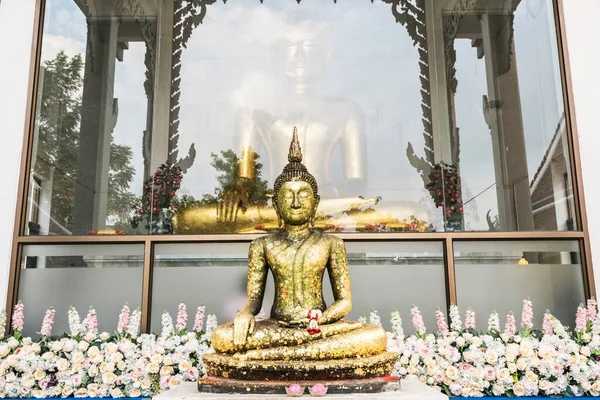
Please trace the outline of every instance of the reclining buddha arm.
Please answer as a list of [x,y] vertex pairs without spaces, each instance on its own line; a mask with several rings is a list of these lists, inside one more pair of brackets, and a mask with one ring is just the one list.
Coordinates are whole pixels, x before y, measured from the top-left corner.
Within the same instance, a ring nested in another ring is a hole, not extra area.
[[262,305],[267,277],[268,269],[266,261],[263,240],[257,239],[252,242],[249,249],[247,287],[247,301],[244,310],[248,311],[255,315],[259,313]]
[[334,303],[324,311],[322,316],[317,323],[322,324],[328,324],[339,320],[349,314],[352,306],[351,301],[351,293],[349,269],[347,259],[345,247],[342,240],[334,237],[333,236],[328,265],[328,270],[334,298]]

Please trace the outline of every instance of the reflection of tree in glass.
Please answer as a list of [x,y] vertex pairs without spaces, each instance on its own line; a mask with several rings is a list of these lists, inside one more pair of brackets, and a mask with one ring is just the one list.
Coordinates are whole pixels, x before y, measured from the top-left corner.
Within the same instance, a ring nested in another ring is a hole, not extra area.
[[[73,221],[75,186],[77,178],[77,163],[81,115],[81,93],[83,84],[82,73],[83,63],[81,55],[76,55],[70,58],[61,50],[53,60],[44,61],[44,79],[41,94],[41,105],[37,117],[37,124],[39,128],[37,148],[37,161],[43,163],[54,169],[51,208],[51,218],[67,230],[71,230]],[[132,194],[128,190],[134,174],[132,163],[132,151],[130,147],[119,145],[111,141],[110,154],[108,208],[106,215],[124,219],[130,212]]]
[[[239,168],[240,160],[237,154],[232,149],[221,151],[220,156],[211,152],[211,166],[221,173],[215,177],[220,185],[214,189],[214,194],[204,194],[201,201],[205,204],[211,204],[217,202],[221,192],[239,180]],[[262,179],[262,171],[263,165],[257,161],[261,157],[255,152],[253,152],[254,168],[255,173],[253,178],[248,179],[247,188],[248,186],[250,196],[248,202],[250,204],[266,204],[268,200],[268,182]]]

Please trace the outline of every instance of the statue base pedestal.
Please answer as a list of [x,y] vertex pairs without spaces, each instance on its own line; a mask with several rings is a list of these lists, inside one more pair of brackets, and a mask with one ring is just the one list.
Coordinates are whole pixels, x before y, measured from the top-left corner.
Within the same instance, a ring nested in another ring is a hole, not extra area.
[[[258,399],[281,400],[291,399],[283,393],[271,395],[241,394],[199,393],[195,382],[185,382],[174,388],[153,397],[153,400],[189,400],[222,399],[249,400]],[[376,399],[435,400],[448,400],[448,396],[435,389],[430,387],[416,379],[403,379],[401,385],[401,390],[376,394]],[[328,393],[326,397],[345,399],[371,399],[375,398],[374,394],[365,393],[345,394],[337,395]],[[307,389],[303,398],[310,397]]]
[[357,358],[310,361],[266,361],[244,360],[225,354],[206,354],[201,357],[208,377],[231,379],[245,381],[270,381],[274,379],[287,382],[304,381],[352,380],[359,379],[382,378],[390,375],[398,358],[398,352],[385,352],[379,355]]
[[228,394],[232,393],[245,394],[281,395],[286,393],[285,388],[289,386],[293,383],[297,383],[306,388],[305,393],[308,394],[308,388],[319,383],[328,387],[327,394],[378,393],[398,390],[400,387],[400,379],[391,377],[366,379],[339,380],[325,381],[327,380],[313,381],[248,381],[220,378],[214,378],[209,377],[198,380],[198,390],[202,393],[215,393]]

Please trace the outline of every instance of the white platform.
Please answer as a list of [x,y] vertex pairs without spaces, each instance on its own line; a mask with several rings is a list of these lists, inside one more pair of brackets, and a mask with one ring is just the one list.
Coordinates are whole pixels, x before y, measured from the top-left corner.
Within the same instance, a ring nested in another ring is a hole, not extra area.
[[[438,391],[415,379],[405,379],[401,381],[401,389],[394,392],[388,392],[373,394],[352,394],[328,395],[324,398],[352,398],[385,399],[409,399],[413,400],[420,399],[445,400],[449,397]],[[179,400],[218,399],[291,399],[291,397],[276,395],[251,395],[233,394],[229,395],[217,394],[199,393],[197,389],[198,384],[187,382],[181,384],[175,388],[153,397],[153,399],[160,400]],[[311,398],[307,388],[305,394],[302,398]]]

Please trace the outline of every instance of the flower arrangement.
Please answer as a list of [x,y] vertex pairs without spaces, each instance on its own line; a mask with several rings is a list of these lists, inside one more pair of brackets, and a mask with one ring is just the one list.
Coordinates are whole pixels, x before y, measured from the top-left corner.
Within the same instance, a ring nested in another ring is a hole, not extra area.
[[176,192],[180,187],[183,176],[181,169],[177,166],[168,163],[160,165],[156,172],[148,179],[144,182],[142,197],[134,200],[132,207],[134,214],[130,222],[134,229],[144,222],[145,228],[153,234],[166,234],[173,233],[173,229],[172,218],[177,209]]
[[[388,332],[388,349],[399,353],[393,376],[417,379],[452,396],[553,396],[600,396],[600,316],[594,299],[579,307],[576,314],[576,328],[572,333],[546,310],[542,330],[536,330],[532,323],[533,303],[526,298],[521,315],[520,333],[513,313],[507,315],[504,331],[500,327],[500,318],[494,310],[488,319],[486,331],[477,331],[475,311],[468,309],[463,322],[458,307],[452,306],[448,320],[441,309],[436,312],[438,333],[428,332],[418,306],[410,309],[416,335],[405,336],[399,312],[395,309],[391,315],[392,332]],[[197,307],[193,330],[186,330],[188,318],[186,304],[179,304],[175,325],[169,313],[163,312],[161,334],[140,334],[140,311],[124,306],[118,318],[118,330],[114,333],[98,333],[96,312],[92,307],[82,322],[75,308],[69,308],[70,333],[54,336],[52,330],[56,310],[50,308],[45,314],[40,332],[41,337],[35,340],[21,335],[24,307],[21,302],[15,306],[12,320],[13,334],[0,340],[0,397],[149,397],[187,381],[195,382],[204,372],[201,356],[211,351],[210,337],[217,324],[216,316],[209,314],[205,319],[205,307]],[[375,310],[370,310],[369,323],[381,324],[381,319]],[[325,393],[326,386],[311,389]]]
[[434,201],[436,207],[442,207],[444,210],[444,216],[447,227],[454,228],[460,228],[463,216],[463,210],[461,184],[460,176],[458,170],[455,166],[440,162],[434,166],[429,176],[429,182],[425,187]]

